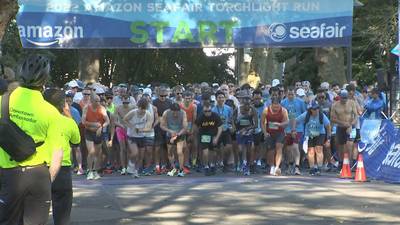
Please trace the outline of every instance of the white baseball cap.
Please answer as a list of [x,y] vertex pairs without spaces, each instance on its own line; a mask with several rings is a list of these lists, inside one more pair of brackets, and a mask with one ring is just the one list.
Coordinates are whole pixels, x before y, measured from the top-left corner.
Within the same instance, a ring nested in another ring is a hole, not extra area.
[[298,90],[297,88],[296,95],[300,97],[304,97],[306,94],[304,89],[300,88]]
[[143,94],[148,94],[146,95],[152,96],[152,90],[150,88],[147,88],[143,89]]
[[272,87],[278,86],[280,83],[281,82],[277,79],[274,79],[272,82]]
[[73,80],[69,82],[68,85],[71,89],[72,88],[79,87],[78,83],[76,82],[78,81]]
[[320,87],[325,90],[329,90],[329,86],[330,86],[328,82],[325,82],[321,83]]

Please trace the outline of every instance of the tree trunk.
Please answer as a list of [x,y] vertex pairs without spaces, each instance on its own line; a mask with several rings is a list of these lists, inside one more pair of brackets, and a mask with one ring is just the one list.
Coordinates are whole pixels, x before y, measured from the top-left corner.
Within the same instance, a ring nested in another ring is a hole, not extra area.
[[252,64],[252,68],[260,75],[261,81],[263,83],[271,83],[272,79],[277,79],[281,80],[283,71],[282,63],[280,63],[276,60],[275,55],[281,49],[273,48],[256,48],[258,49],[253,49]]
[[18,4],[17,0],[0,0],[0,56],[2,55],[1,46],[2,40],[7,29],[7,27],[11,19],[15,17],[18,11]]
[[81,49],[83,50],[79,50],[79,76],[81,80],[87,83],[88,82],[97,82],[99,78],[100,68],[100,50],[90,49]]
[[326,81],[330,83],[330,84],[335,83],[343,84],[346,83],[345,59],[344,54],[344,48],[339,48],[327,47],[325,48],[320,48],[316,49],[316,55],[315,59],[318,64],[318,75],[321,81],[321,82]]

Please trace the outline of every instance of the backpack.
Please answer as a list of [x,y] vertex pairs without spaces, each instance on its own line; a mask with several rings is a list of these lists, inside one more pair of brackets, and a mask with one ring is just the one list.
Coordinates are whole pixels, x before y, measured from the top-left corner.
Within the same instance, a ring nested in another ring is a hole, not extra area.
[[9,115],[9,102],[10,94],[8,93],[3,95],[1,103],[2,111],[1,109],[0,130],[0,146],[11,158],[9,159],[17,162],[21,162],[27,159],[31,156],[36,152],[36,148],[43,144],[43,142],[35,144],[34,140],[12,121],[10,120]]

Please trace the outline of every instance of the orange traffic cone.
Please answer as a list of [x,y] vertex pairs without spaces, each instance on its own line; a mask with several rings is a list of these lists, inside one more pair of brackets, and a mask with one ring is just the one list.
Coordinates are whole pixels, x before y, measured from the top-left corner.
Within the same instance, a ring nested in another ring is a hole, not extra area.
[[349,158],[348,153],[344,153],[344,157],[343,164],[340,176],[340,178],[344,179],[348,178],[352,178],[351,169],[350,170]]
[[358,182],[365,182],[367,181],[366,176],[366,175],[363,163],[363,159],[362,154],[359,154],[358,159],[356,172],[355,177],[355,181]]

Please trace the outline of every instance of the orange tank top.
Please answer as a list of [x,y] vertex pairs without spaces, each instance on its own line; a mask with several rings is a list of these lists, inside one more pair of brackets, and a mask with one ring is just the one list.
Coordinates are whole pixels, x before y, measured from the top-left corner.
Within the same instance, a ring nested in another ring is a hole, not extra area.
[[194,121],[193,120],[194,112],[194,103],[190,103],[188,108],[187,109],[184,105],[184,103],[180,103],[180,108],[185,111],[187,117],[187,121],[190,122]]
[[94,111],[92,106],[90,103],[87,107],[86,117],[86,121],[89,122],[98,122],[102,124],[106,123],[105,122],[104,117],[103,119],[102,107],[98,106],[96,110],[97,111]]

